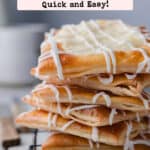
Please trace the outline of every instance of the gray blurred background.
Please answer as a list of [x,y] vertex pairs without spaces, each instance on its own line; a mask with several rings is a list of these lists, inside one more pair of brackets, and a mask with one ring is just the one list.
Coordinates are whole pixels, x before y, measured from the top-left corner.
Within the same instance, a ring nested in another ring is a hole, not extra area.
[[131,24],[144,24],[148,26],[149,28],[150,24],[150,16],[149,18],[150,10],[150,0],[134,0],[134,11],[88,11],[77,11],[79,12],[73,11],[69,11],[71,12],[65,11],[48,11],[42,12],[38,11],[32,12],[22,12],[16,11],[16,0],[0,0],[0,2],[3,1],[5,1],[7,12],[9,12],[8,17],[9,23],[16,24],[14,23],[27,22],[41,22],[48,23],[50,27],[58,27],[63,24],[70,23],[77,23],[81,20],[83,19],[85,20],[89,19],[102,18],[108,18],[110,19],[115,18],[119,19],[118,18],[122,19],[126,22],[130,23]]

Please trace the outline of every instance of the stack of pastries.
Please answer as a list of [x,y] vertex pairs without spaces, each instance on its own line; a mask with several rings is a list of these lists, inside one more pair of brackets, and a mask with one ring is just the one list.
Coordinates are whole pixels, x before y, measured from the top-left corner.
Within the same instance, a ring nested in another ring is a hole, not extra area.
[[36,86],[29,95],[26,95],[22,100],[36,109],[29,112],[25,112],[19,116],[16,121],[18,124],[32,128],[36,128],[51,131],[51,134],[42,146],[43,150],[56,149],[90,149],[113,150],[146,150],[150,149],[150,121],[149,117],[150,107],[150,95],[143,88],[150,86],[150,38],[149,33],[144,26],[138,27],[127,25],[120,20],[92,20],[88,21],[83,21],[77,25],[65,25],[58,29],[53,29],[45,35],[44,41],[41,45],[41,54],[39,58],[37,67],[31,69],[31,74],[42,80],[42,83]]

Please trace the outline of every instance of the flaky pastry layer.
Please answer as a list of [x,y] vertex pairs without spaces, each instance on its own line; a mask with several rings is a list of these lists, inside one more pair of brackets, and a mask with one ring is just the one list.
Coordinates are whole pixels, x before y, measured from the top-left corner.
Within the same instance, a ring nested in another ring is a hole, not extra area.
[[[65,104],[61,104],[59,105],[57,103],[52,103],[43,99],[42,99],[39,101],[38,102],[33,99],[27,98],[26,99],[25,97],[24,102],[30,105],[39,109],[54,113],[58,114],[66,118],[75,120],[76,121],[82,124],[88,125],[91,126],[104,126],[109,125],[123,121],[128,120],[130,120],[137,119],[139,122],[141,117],[148,116],[148,115],[150,111],[140,112],[137,113],[128,111],[124,111],[116,110],[116,115],[115,113],[112,117],[111,114],[112,109],[108,108],[104,106],[98,105],[99,106],[91,105],[87,105]],[[60,110],[60,113],[58,107],[59,106]]]
[[[99,54],[83,55],[60,54],[59,56],[60,58],[63,70],[63,74],[65,78],[71,78],[80,77],[86,75],[92,74],[107,73],[106,67],[105,58],[103,54]],[[138,64],[144,61],[143,55],[137,50],[138,51],[132,51],[129,50],[125,51],[115,51],[116,62],[118,62],[116,66],[117,66],[117,74],[126,73],[136,73],[138,66]],[[31,71],[31,74],[35,76],[35,77],[42,78],[42,76],[46,76],[43,78],[48,79],[50,76],[50,78],[57,77],[57,69],[55,64],[53,58],[49,58],[38,64],[38,76],[36,73],[37,73],[36,70],[37,68],[33,68]],[[150,57],[150,48],[148,47],[144,47],[143,49],[147,52]],[[141,73],[147,73],[146,70],[147,69],[143,69]],[[108,73],[112,73],[114,73],[112,71]]]
[[[84,104],[99,104],[107,106],[107,102],[105,96],[102,95],[106,95],[108,96],[106,97],[110,97],[111,103],[110,107],[117,108],[122,110],[137,111],[145,111],[146,109],[142,99],[140,98],[125,96],[116,96],[108,93],[100,92],[83,88],[77,87],[72,87],[67,86],[69,91],[70,91],[70,94],[68,95],[67,91],[65,88],[66,86],[56,86],[48,84],[40,84],[33,90],[30,97],[31,97],[31,99],[38,101],[42,101],[42,100],[46,101],[53,102],[59,101],[61,103],[65,103]],[[101,94],[99,93],[103,94],[98,96],[97,95],[96,101],[93,101],[93,99],[97,94]],[[148,103],[149,107],[147,110],[149,110],[150,108],[150,102],[147,101],[149,100],[144,100]],[[69,95],[71,95],[71,99],[68,98],[70,97]]]
[[[63,148],[65,150],[92,150],[90,149],[95,150],[123,150],[123,147],[119,146],[115,146],[105,145],[100,143],[96,143],[90,140],[90,141],[84,138],[79,137],[67,134],[54,132],[55,133],[52,133],[42,145],[42,150],[51,150],[49,149],[59,150]],[[150,147],[145,145],[134,145],[134,150],[149,150]]]
[[59,78],[49,78],[47,82],[48,83],[60,85],[64,85],[66,84],[70,85],[74,85],[86,88],[98,90],[102,90],[106,91],[111,92],[117,95],[127,96],[131,96],[138,97],[145,87],[148,87],[150,84],[150,75],[148,74],[141,74],[137,75],[137,77],[133,79],[129,79],[123,74],[119,75],[115,75],[114,74],[112,83],[106,84],[105,85],[102,81],[104,78],[104,80],[108,78],[110,76],[106,75],[92,75],[86,76],[70,79],[62,80],[64,81],[57,79]]
[[[59,131],[73,135],[89,139],[91,139],[96,142],[99,142],[111,145],[122,145],[125,143],[127,131],[128,129],[128,124],[132,125],[130,136],[130,139],[132,139],[137,136],[140,132],[144,130],[144,131],[149,129],[148,126],[148,120],[144,120],[139,123],[135,121],[129,121],[131,122],[125,121],[127,122],[121,122],[112,126],[108,126],[96,128],[95,127],[93,128],[89,126],[84,125],[76,122],[72,120],[66,119],[62,117],[59,115],[58,114],[56,118],[56,115],[52,113],[48,113],[44,111],[40,110],[34,110],[29,112],[21,114],[17,119],[16,122],[21,125],[24,126],[32,128],[35,128],[47,130],[52,130]],[[54,121],[55,119],[55,123]]]

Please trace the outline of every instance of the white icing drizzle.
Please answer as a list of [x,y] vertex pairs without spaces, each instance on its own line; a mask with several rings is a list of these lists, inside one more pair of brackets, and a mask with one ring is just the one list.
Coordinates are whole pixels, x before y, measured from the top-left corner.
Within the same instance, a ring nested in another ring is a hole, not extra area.
[[46,84],[44,81],[43,83],[35,87],[32,91],[32,93],[35,92],[39,91],[43,89],[48,88],[52,90],[54,92],[56,100],[59,101],[59,92],[57,88],[55,88],[57,87],[51,84]]
[[[59,99],[59,92],[56,86],[55,86],[51,84],[46,84],[44,81],[43,83],[35,88],[32,92],[34,92],[47,88],[49,88],[54,92],[56,101],[57,103],[57,112],[61,114],[62,113],[61,109],[61,105]],[[61,86],[66,90],[68,97],[68,98],[71,102],[72,98],[72,94],[70,88],[67,86]]]
[[37,97],[35,98],[36,104],[36,106],[39,111],[40,109],[39,98]]
[[51,51],[47,51],[45,52],[39,57],[38,61],[39,63],[46,59],[50,57],[52,57]]
[[[120,43],[119,40],[117,37],[111,35],[111,31],[110,33],[108,33],[101,28],[99,24],[95,21],[92,20],[88,22],[82,21],[80,25],[82,27],[83,25],[85,32],[87,32],[89,35],[88,39],[89,38],[94,42],[93,44],[89,42],[87,38],[82,34],[78,27],[79,26],[71,25],[66,25],[62,28],[66,28],[76,39],[81,39],[79,40],[84,42],[82,43],[88,47],[86,48],[93,49],[91,50],[95,52],[100,51],[98,52],[103,53],[106,60],[106,64],[107,72],[110,73],[111,73],[111,61],[113,67],[112,70],[113,74],[117,73],[116,72],[116,58],[114,53],[115,49],[113,46],[107,46],[110,44],[104,44],[101,42],[99,40],[96,34],[92,29],[91,26],[96,29],[96,31],[100,34],[98,35],[106,38],[116,46],[116,48],[122,44],[127,45],[133,50],[137,50],[141,52],[145,60],[138,64],[138,65],[136,73],[141,73],[147,64],[146,72],[150,72],[150,61],[149,57],[146,53],[144,49],[138,48],[135,47],[134,44],[131,43],[131,41],[128,41],[128,36],[130,36],[133,34],[137,33],[140,40],[146,44],[147,44],[145,39],[143,35],[136,29],[138,28],[129,27],[126,25],[120,20],[119,20],[115,22],[121,25],[117,27],[119,27],[123,29],[123,31],[127,33],[124,37],[124,38]],[[41,55],[43,55],[42,57],[44,58],[40,58],[41,60],[45,59],[49,57],[53,57],[57,68],[58,76],[61,79],[63,79],[62,67],[58,53],[60,53],[62,52],[58,50],[56,42],[53,39],[53,34],[54,30],[52,30],[51,34],[48,34],[48,40],[41,44],[41,47],[43,47],[44,43],[49,42],[50,42],[52,46],[52,49],[51,53],[45,52],[46,53]],[[106,79],[101,83],[107,84],[112,82],[113,80],[113,78],[111,77]],[[126,77],[129,79],[133,79],[137,76],[136,75],[132,75],[126,74]],[[73,52],[73,50],[69,50],[66,52]],[[78,51],[80,50],[75,50]]]
[[[106,61],[107,72],[110,73],[111,73],[111,67],[110,56],[109,55],[110,53],[112,58],[113,56],[113,61],[111,62],[114,62],[114,56],[111,50],[107,47],[99,42],[96,37],[88,26],[83,20],[81,23],[83,26],[84,24],[84,26],[89,34],[92,35],[89,37],[91,37],[93,41],[96,45],[96,46],[100,48],[100,50],[99,48],[100,52],[104,54]],[[114,63],[113,65],[115,65]]]
[[67,93],[69,101],[72,101],[72,93],[69,87],[69,86],[66,85],[62,87],[66,88],[65,89]]
[[133,129],[132,124],[130,121],[128,124],[127,122],[127,127],[126,138],[124,146],[124,150],[128,150],[131,149],[132,150],[134,148],[133,145],[133,144],[130,140],[130,135],[132,131],[132,127]]
[[113,66],[113,72],[115,75],[116,71],[116,59],[115,55],[113,51],[109,49],[105,49],[109,52],[112,62]]
[[[106,64],[107,72],[110,73],[111,71],[111,65],[110,58],[111,56],[113,67],[113,73],[116,73],[116,61],[115,56],[111,49],[110,49],[104,45],[101,44],[97,39],[90,29],[86,24],[87,23],[83,22],[82,23],[86,28],[88,32],[92,37],[93,40],[97,46],[101,48],[100,51],[100,52],[104,54],[106,60]],[[102,33],[105,35],[104,36],[110,37],[108,38],[112,39],[110,36],[105,33],[105,34],[103,33],[103,31],[100,30],[100,29],[100,27],[98,31]],[[93,24],[95,24],[96,28],[98,28],[96,23],[93,22],[95,21],[89,21]],[[105,80],[106,82],[106,79]]]
[[41,48],[43,48],[43,47],[46,43],[50,43],[51,45],[51,50],[50,52],[46,52],[41,55],[44,55],[40,57],[39,61],[41,61],[50,57],[53,57],[57,70],[58,75],[59,79],[63,80],[64,78],[62,68],[61,62],[59,56],[59,51],[57,45],[57,44],[53,38],[53,35],[55,30],[53,29],[49,32],[51,33],[47,33],[47,37],[48,36],[46,41],[45,41],[41,44]]
[[95,148],[94,147],[93,141],[89,139],[88,142],[91,149]]
[[[136,73],[138,73],[142,72],[142,71],[147,63],[147,67],[146,72],[149,72],[150,70],[150,61],[149,57],[144,50],[145,49],[137,48],[133,47],[131,43],[129,43],[131,48],[134,50],[135,49],[140,51],[144,57],[144,61],[140,63],[139,63]],[[135,75],[133,75],[125,74],[128,79],[133,79],[137,76]],[[124,30],[129,30],[122,21],[119,21],[119,23],[123,26]],[[128,35],[132,34],[136,31],[133,30],[131,30]],[[143,36],[140,34],[139,34],[144,41],[145,41],[144,36]],[[114,57],[111,57],[113,61],[117,59],[114,59]],[[125,41],[121,41],[120,44],[126,41],[124,40]],[[115,63],[116,62],[112,63],[115,64]],[[115,68],[117,67],[112,67]]]
[[139,97],[143,103],[143,104],[145,108],[145,109],[149,109],[149,104],[148,100],[143,97],[141,94]]
[[64,78],[62,70],[62,67],[61,62],[59,56],[59,51],[57,47],[57,45],[54,40],[52,36],[50,34],[48,37],[48,41],[51,45],[52,46],[51,51],[51,53],[54,59],[55,65],[56,63],[57,71],[59,79],[63,80]]
[[74,25],[69,25],[71,26],[65,26],[69,28],[68,29],[74,36],[75,37],[76,37],[82,40],[88,48],[93,48],[91,49],[95,48],[83,37],[79,34],[78,34],[77,30],[73,29],[74,27]]
[[[40,48],[43,49],[44,47],[45,45],[46,47],[47,41],[48,40],[45,40],[41,43]],[[55,29],[53,27],[50,31],[51,36],[53,36],[55,31]],[[43,35],[46,37],[48,37],[49,33],[50,32],[47,32]]]
[[[111,71],[111,64],[109,54],[108,52],[101,49],[100,52],[102,52],[104,55],[106,60],[106,64],[107,72],[110,73]],[[92,32],[88,27],[84,21],[82,23],[86,28],[88,32],[92,37],[92,38],[96,44],[96,45],[100,45],[101,48],[105,48],[106,49],[105,47],[98,42],[95,36]],[[93,45],[89,45],[93,48],[95,48],[91,46]],[[86,43],[89,43],[86,41],[85,39]],[[83,37],[82,36],[82,38],[83,38]]]
[[105,37],[106,37],[112,41],[119,44],[118,40],[117,40],[110,35],[105,32],[104,31],[99,28],[101,27],[97,24],[98,23],[92,20],[89,21],[90,23],[91,24],[97,29],[99,33]]
[[69,105],[66,110],[64,115],[67,116],[69,115],[71,107],[73,106]]
[[[119,42],[117,38],[117,40],[110,35],[101,30],[100,29],[100,28],[97,24],[96,22],[92,21],[90,21],[97,29],[100,33],[101,34],[106,37],[108,38],[118,45],[120,45],[126,42],[128,36],[136,32],[135,30],[130,30],[132,29],[128,30],[130,29],[120,20],[117,22],[122,25],[121,26],[125,29],[123,30],[125,30],[129,31],[129,35],[128,33],[126,37],[123,41]],[[112,61],[113,67],[113,72],[115,75],[116,71],[116,59],[112,49],[106,48],[107,51],[109,51]],[[145,41],[144,35],[143,37],[142,34],[139,34],[142,39],[143,40]],[[133,47],[131,43],[127,43],[131,46],[129,47],[136,48],[134,47]],[[141,53],[143,53],[144,50],[143,49]],[[132,80],[134,76],[135,78],[135,74],[133,77],[132,75]],[[130,77],[128,76],[130,79],[131,77],[130,75]],[[141,51],[140,49],[139,51]]]
[[118,113],[117,112],[115,108],[114,107],[111,111],[110,115],[109,116],[109,125],[112,125],[113,123],[114,116]]
[[150,140],[144,140],[138,139],[131,142],[134,144],[143,144],[149,146],[150,146]]
[[145,59],[143,62],[142,60],[142,62],[138,64],[138,67],[136,72],[138,73],[142,72],[145,67],[146,63]]
[[59,92],[56,86],[52,85],[53,84],[48,84],[42,83],[42,84],[36,87],[32,92],[34,92],[47,88],[51,89],[54,93],[55,94],[55,98],[57,103],[57,112],[60,114],[62,114],[61,106],[59,98]]
[[135,78],[136,78],[137,74],[128,74],[126,73],[125,75],[127,79],[131,80]]
[[140,122],[141,121],[140,118],[138,111],[136,114],[137,121]]
[[[127,34],[125,35],[124,36],[124,40],[120,41],[118,45],[124,44],[126,42],[127,42],[127,38],[131,35],[137,32],[135,29],[130,29],[120,20],[117,22],[123,27],[121,28],[125,28],[123,29],[124,33],[126,31]],[[132,46],[133,44],[129,42],[128,43],[126,43],[130,48],[134,47]]]
[[49,113],[48,116],[48,127],[50,128],[52,124],[55,128],[56,127],[56,123],[58,116],[56,113],[53,117],[52,113]]
[[[104,54],[106,61],[107,72],[110,73],[111,71],[111,67],[110,56],[112,61],[113,67],[113,72],[115,75],[116,71],[116,59],[114,54],[112,50],[107,47],[103,45],[97,40],[95,36],[92,32],[88,27],[85,22],[82,22],[86,28],[88,32],[93,38],[93,39],[97,46],[98,46],[103,49],[99,50]],[[117,42],[118,44],[117,40],[116,40],[108,34],[104,32],[101,29],[100,31],[100,27],[97,24],[97,23],[91,20],[90,23],[96,27],[100,33],[101,34],[104,36],[105,36],[111,40]],[[99,78],[102,83],[104,84],[108,84],[112,82],[113,81],[113,77],[111,76],[108,78],[106,78],[102,80],[103,79]]]
[[[51,57],[53,57],[52,52],[50,51],[46,51],[44,52],[39,56],[38,61],[39,63]],[[67,54],[63,51],[59,51],[59,54]]]
[[109,75],[109,77],[101,77],[100,75],[96,77],[98,78],[98,80],[105,85],[109,84],[113,82],[113,78],[114,76],[113,75]]
[[[56,123],[58,116],[56,113],[52,118],[52,114],[50,112],[48,115],[48,127],[50,128],[52,124],[55,128],[56,127]],[[75,123],[74,119],[73,121],[72,119],[71,121],[69,121],[61,127],[60,131],[65,131],[71,124]]]
[[60,102],[57,102],[57,112],[62,115],[63,115],[62,112],[61,106]]
[[146,63],[147,65],[146,72],[149,72],[150,70],[150,59],[148,55],[147,54],[144,49],[138,48],[139,49],[134,48],[139,51],[140,51],[144,58],[144,60],[140,63],[139,63],[136,73],[138,73],[142,72],[145,67]]
[[40,78],[38,79],[44,80],[42,79],[47,80],[48,79],[48,75],[39,75],[39,68],[37,66],[35,69],[35,77]]
[[67,111],[68,114],[73,111],[87,109],[100,107],[97,105],[81,105],[83,106],[78,106],[70,109],[70,110]]
[[[110,62],[110,59],[108,53],[110,54],[112,61],[112,64],[113,64],[113,73],[116,73],[116,59],[114,53],[112,52],[112,50],[109,49],[103,45],[99,43],[99,41],[96,39],[95,35],[92,32],[84,21],[82,23],[86,28],[88,32],[93,38],[92,38],[96,44],[96,45],[100,46],[102,48],[101,51],[104,55],[106,60],[106,67],[107,67],[107,72],[109,72],[110,73],[111,72],[111,62]],[[101,30],[100,30],[100,28],[96,22],[92,21],[91,19],[90,24],[92,24],[97,29],[100,34],[102,34],[104,36],[110,39],[110,40],[112,40],[113,42],[115,42],[119,44],[119,42],[112,37],[113,37]],[[91,47],[93,49],[94,48],[91,43],[91,45],[88,43],[88,41],[86,41],[86,39],[83,37],[78,35],[78,34],[76,34],[76,32],[73,30],[71,26],[68,26],[68,28],[73,35],[80,37],[83,40],[84,39],[84,41],[86,43],[86,45],[88,45],[88,47]],[[106,83],[107,84],[109,82],[110,83],[110,81],[112,82],[113,81],[113,78],[111,76],[110,79],[105,79],[104,83]],[[103,48],[106,49],[107,51],[104,51]],[[108,53],[107,52],[108,51]],[[108,81],[107,80],[108,80]]]
[[122,20],[117,20],[117,22],[123,27],[121,28],[125,28],[122,30],[128,30],[128,29],[125,24],[124,24]]
[[[36,87],[32,92],[35,92],[45,88],[49,88],[54,92],[57,103],[57,112],[60,114],[62,114],[61,105],[59,99],[59,92],[57,88],[55,88],[57,87],[51,84],[47,84],[43,83],[41,85]],[[65,89],[68,95],[69,100],[71,101],[72,99],[72,94],[68,86],[63,86]]]
[[51,120],[52,114],[50,112],[48,115],[48,119],[47,117],[48,121],[48,128],[52,127],[51,126]]
[[51,124],[55,127],[56,127],[56,123],[58,116],[59,115],[55,114],[52,119],[51,122]]
[[[147,67],[146,72],[149,72],[150,70],[150,59],[148,55],[146,54],[145,50],[141,48],[137,48],[135,47],[130,43],[132,45],[130,45],[133,51],[134,50],[139,50],[137,51],[141,52],[142,56],[143,54],[144,60],[144,61],[138,64],[138,68],[137,69],[136,74],[139,73],[141,73],[143,70],[146,64],[147,64]],[[125,30],[130,31],[129,34],[131,33],[132,35],[134,32],[134,30],[129,30],[125,24],[121,21],[119,21],[119,22]],[[146,41],[143,35],[141,34],[139,34],[140,37],[144,42],[146,45]],[[134,77],[136,76],[131,76]]]
[[101,54],[102,52],[105,57],[106,61],[105,60],[106,64],[106,68],[108,73],[111,73],[111,66],[110,57],[108,52],[103,50],[100,50]]
[[47,85],[48,88],[52,89],[55,94],[55,96],[57,103],[57,111],[60,115],[62,113],[61,109],[61,105],[59,99],[59,92],[57,88],[55,87],[57,86],[51,85]]
[[74,120],[70,120],[72,121],[69,121],[59,130],[64,131],[68,128],[68,127],[74,123],[76,122]]
[[99,132],[99,131],[97,127],[92,127],[92,133],[91,138],[94,142],[98,142],[99,140],[99,134],[98,136]]
[[82,21],[81,24],[81,26],[82,24],[90,36],[91,39],[92,37],[92,39],[95,44],[95,45],[99,47],[99,46],[102,47],[103,47],[96,38],[92,31],[91,30],[85,22],[86,21]]
[[[43,49],[47,42],[45,41],[43,41],[40,46],[40,49]],[[45,33],[46,36],[48,33]]]
[[[150,72],[150,59],[148,55],[146,53],[144,49],[140,48],[133,47],[131,43],[130,44],[130,45],[132,49],[133,50],[137,50],[141,52],[144,58],[144,61],[138,64],[138,67],[136,73],[137,75],[137,73],[141,73],[143,70],[146,64],[147,64],[147,67],[146,72]],[[119,21],[120,25],[121,23],[122,25],[125,29],[126,30],[128,30],[129,32],[129,30],[122,21]],[[145,44],[146,42],[146,41],[143,35],[142,37],[142,34],[138,34],[140,35],[140,39],[141,37],[144,41]],[[134,75],[132,76],[127,75],[128,78],[132,78],[132,79],[137,76]],[[128,33],[132,33],[130,34],[135,33],[133,31],[135,30],[132,30]]]
[[101,93],[97,93],[96,96],[95,94],[92,100],[92,103],[95,104],[96,104],[97,100],[99,96],[103,96],[106,103],[106,106],[109,107],[111,106],[111,100],[109,96],[110,95],[108,95],[104,92],[99,92]]

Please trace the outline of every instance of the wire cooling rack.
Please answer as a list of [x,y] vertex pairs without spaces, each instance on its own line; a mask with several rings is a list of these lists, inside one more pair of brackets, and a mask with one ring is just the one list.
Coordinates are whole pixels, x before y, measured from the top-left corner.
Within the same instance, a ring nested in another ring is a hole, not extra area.
[[33,144],[29,146],[29,150],[37,150],[37,148],[41,147],[41,144],[37,144],[38,133],[40,132],[44,132],[45,131],[40,131],[36,129],[37,130],[33,131],[34,136],[33,139]]
[[[27,149],[27,150],[41,150],[42,144],[41,143],[43,142],[41,141],[41,136],[43,133],[44,137],[47,137],[47,134],[50,134],[47,132],[46,131],[37,130],[38,129],[30,130],[29,132],[26,132],[26,131],[20,131],[20,130],[17,130],[21,137],[22,136],[21,140],[23,143],[21,145],[16,145],[15,147],[13,144],[11,145],[11,141],[10,143],[9,146],[2,146],[2,147],[0,147],[0,150],[8,150],[11,149],[14,150],[17,149],[17,150],[20,150],[20,149]],[[25,137],[22,136],[24,134],[24,135],[27,135],[27,137],[26,138],[29,138],[29,139],[26,139],[27,141],[25,141]],[[29,137],[28,137],[28,134],[29,134]],[[31,136],[32,138],[30,138]],[[42,138],[42,139],[44,139]],[[47,133],[47,134],[46,133]],[[45,135],[46,135],[46,136]],[[22,140],[23,140],[23,141]],[[29,143],[30,142],[30,143]]]

